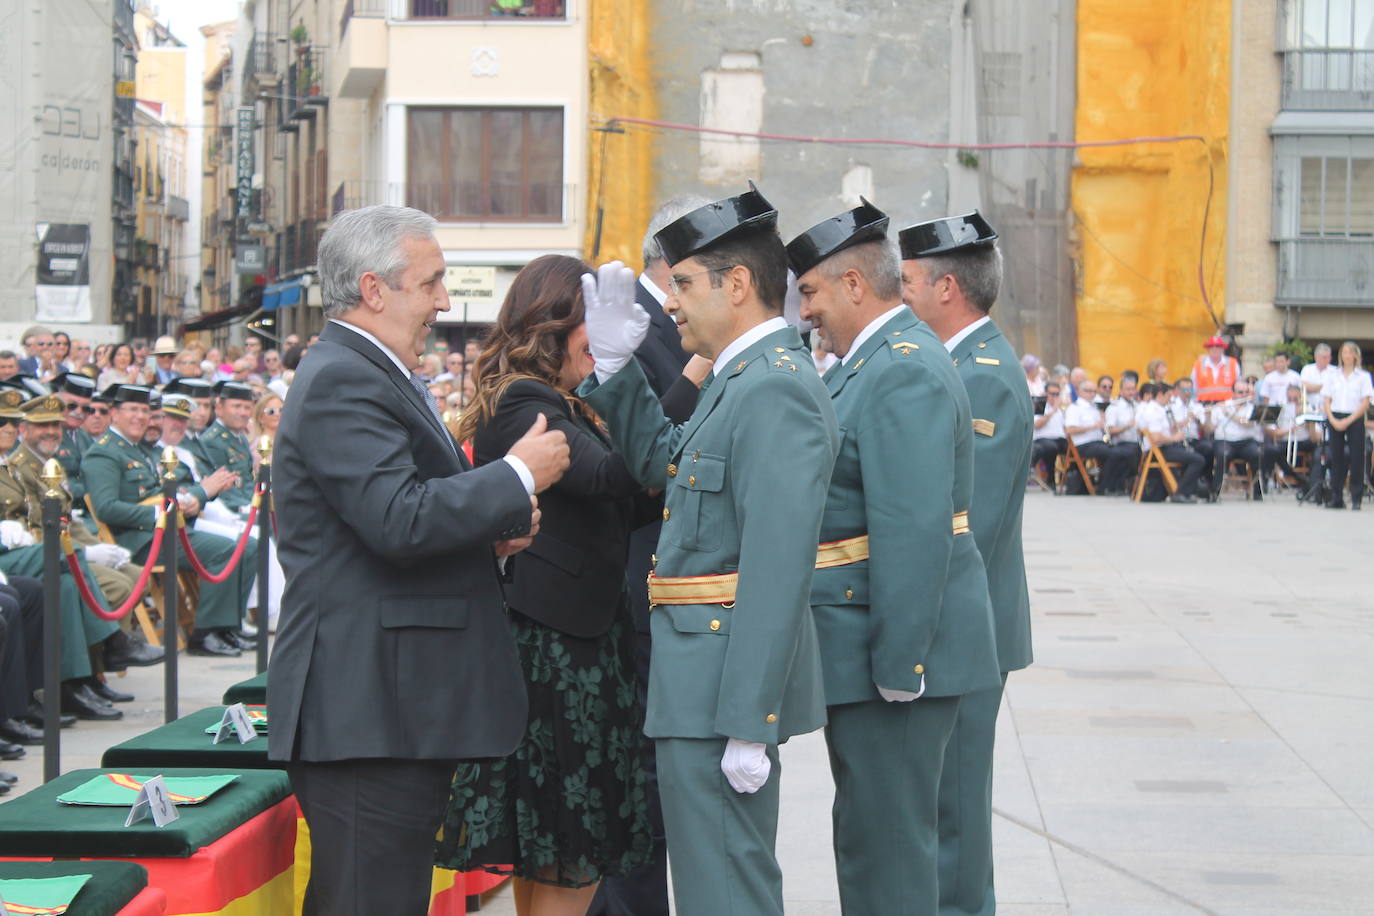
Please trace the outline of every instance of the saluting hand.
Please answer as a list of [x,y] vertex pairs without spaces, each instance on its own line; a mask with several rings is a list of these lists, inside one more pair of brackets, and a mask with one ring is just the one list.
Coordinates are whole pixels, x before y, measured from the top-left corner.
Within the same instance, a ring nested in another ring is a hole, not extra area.
[[635,273],[617,260],[599,267],[595,278],[590,274],[582,274],[581,281],[589,348],[595,360],[597,379],[604,382],[623,368],[646,337],[650,324],[650,316],[634,299]]
[[541,413],[525,435],[512,446],[508,453],[522,461],[529,470],[535,481],[535,493],[541,492],[559,480],[570,464],[570,451],[564,432],[556,430],[547,430],[547,418]]

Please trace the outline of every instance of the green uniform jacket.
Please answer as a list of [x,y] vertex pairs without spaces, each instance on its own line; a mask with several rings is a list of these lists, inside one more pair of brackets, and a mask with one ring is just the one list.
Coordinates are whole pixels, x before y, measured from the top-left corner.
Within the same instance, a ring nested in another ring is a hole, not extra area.
[[1000,684],[985,570],[973,536],[953,533],[953,516],[970,508],[974,477],[972,431],[968,398],[944,346],[914,314],[904,308],[853,352],[847,364],[836,364],[825,376],[843,438],[827,497],[820,539],[827,542],[868,534],[870,559],[816,571],[810,597],[822,646],[827,702],[832,705],[879,699],[875,686],[916,692],[924,685],[926,696],[956,696]]
[[160,475],[141,447],[130,443],[112,429],[99,438],[83,457],[81,471],[98,518],[109,527],[117,542],[136,556],[151,542],[155,528],[156,506],[138,504],[161,491]]
[[[21,441],[10,456],[9,463],[23,489],[28,509],[28,522],[37,540],[42,541],[42,499],[48,488],[41,478],[44,460]],[[70,521],[72,508],[75,501],[72,491],[73,478],[68,478],[60,489],[61,496],[62,516],[69,521],[64,525],[76,545],[85,546],[100,543],[100,539],[81,523]]]
[[590,377],[581,390],[607,423],[616,446],[644,487],[665,489],[664,521],[657,549],[657,575],[681,577],[739,572],[735,605],[663,605],[651,613],[652,657],[645,734],[657,738],[729,738],[773,744],[823,726],[825,714],[818,645],[808,602],[823,504],[838,441],[833,410],[810,356],[793,328],[777,330],[746,349],[706,386],[689,421],[678,427],[668,421],[635,359],[602,386]]
[[80,475],[80,463],[85,451],[94,440],[81,428],[74,431],[64,430],[61,444],[55,456],[58,460],[67,476],[68,488],[74,501],[80,506],[84,501],[85,487]]
[[991,320],[968,335],[951,353],[968,394],[974,419],[975,487],[970,519],[975,539],[985,562],[992,605],[1000,671],[1022,670],[1032,662],[1029,603],[1022,544],[1022,515],[1033,432],[1032,408],[1028,388],[1013,349]]
[[240,485],[220,491],[218,498],[229,509],[236,511],[250,504],[254,490],[253,461],[246,436],[228,430],[216,419],[195,441],[191,448],[207,474],[225,466],[240,477]]

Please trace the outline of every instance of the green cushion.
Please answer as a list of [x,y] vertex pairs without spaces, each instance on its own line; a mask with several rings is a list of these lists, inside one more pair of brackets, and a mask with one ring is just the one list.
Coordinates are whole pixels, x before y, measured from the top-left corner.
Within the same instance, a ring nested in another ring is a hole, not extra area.
[[262,735],[246,744],[240,744],[233,736],[217,745],[212,743],[212,736],[204,733],[204,729],[221,720],[225,706],[215,706],[198,711],[111,747],[104,754],[100,765],[109,768],[172,766],[177,767],[227,767],[232,770],[280,768],[281,762],[269,762],[267,758],[267,737]]
[[85,884],[67,909],[67,916],[113,916],[134,899],[147,884],[147,870],[142,866],[134,863],[102,861],[82,862],[59,861],[55,862],[0,862],[0,879],[26,879],[49,878],[71,875],[91,875],[91,880]]
[[[143,767],[110,770],[86,769],[69,772],[0,806],[0,856],[106,857],[119,858],[152,857],[188,857],[292,794],[286,773],[277,769],[238,770],[227,766],[208,768]],[[121,807],[68,806],[58,804],[54,798],[98,775],[118,770],[142,779],[157,775],[203,775],[238,774],[240,778],[200,805],[178,807],[179,819],[161,829],[146,819],[129,828],[123,827],[129,809]]]
[[262,705],[266,703],[267,671],[252,678],[233,685],[227,689],[222,699],[225,706],[240,702],[250,705]]

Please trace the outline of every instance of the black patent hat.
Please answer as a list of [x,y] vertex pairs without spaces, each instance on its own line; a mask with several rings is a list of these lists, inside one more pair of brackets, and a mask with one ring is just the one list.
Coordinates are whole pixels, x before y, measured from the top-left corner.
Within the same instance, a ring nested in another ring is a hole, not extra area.
[[917,224],[899,232],[899,242],[902,260],[908,260],[951,253],[964,250],[990,247],[999,236],[977,210],[965,215],[948,217]]
[[75,372],[67,372],[54,377],[51,384],[54,393],[64,392],[82,397],[90,398],[95,395],[95,381],[88,376]]
[[0,386],[17,389],[27,395],[25,400],[50,394],[52,390],[49,385],[30,375],[24,374],[17,374],[6,379],[0,381]]
[[748,231],[776,227],[777,211],[762,195],[751,180],[749,192],[703,206],[679,218],[654,235],[662,250],[665,262],[670,266],[723,241]]
[[170,381],[163,386],[163,394],[180,394],[192,398],[211,398],[215,392],[211,383],[199,378],[189,378],[179,377]]
[[889,216],[860,196],[860,206],[815,225],[791,241],[786,247],[789,264],[795,275],[799,278],[823,261],[841,250],[861,243],[886,239]]
[[227,399],[242,400],[251,402],[255,400],[253,389],[248,384],[232,380],[224,380],[215,384],[213,391],[219,399]]
[[102,393],[105,398],[116,404],[128,403],[151,404],[154,393],[150,387],[125,384],[115,384],[110,386]]

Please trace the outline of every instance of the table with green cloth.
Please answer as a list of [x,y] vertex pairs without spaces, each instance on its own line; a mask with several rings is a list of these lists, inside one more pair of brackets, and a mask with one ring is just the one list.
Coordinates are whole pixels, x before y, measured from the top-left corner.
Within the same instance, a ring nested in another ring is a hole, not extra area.
[[221,701],[226,705],[242,702],[248,705],[261,705],[266,703],[267,671],[254,677],[230,686],[225,692]]
[[[218,766],[207,768],[143,766],[71,771],[0,806],[0,861],[123,859],[145,867],[149,885],[166,893],[168,914],[205,914],[231,912],[236,916],[285,916],[293,912],[296,805],[286,774],[278,770]],[[59,804],[56,799],[98,776],[123,773],[140,782],[159,774],[167,777],[233,775],[238,778],[199,805],[178,805],[178,819],[158,829],[149,819],[125,828],[129,808],[121,806],[76,806]]]
[[[130,862],[98,861],[10,862],[0,862],[0,881],[46,879],[84,875],[91,876],[66,908],[66,916],[162,916],[166,911],[166,895],[161,889],[148,887],[148,873],[144,867]],[[6,896],[6,904],[22,903],[26,901]]]
[[222,720],[225,706],[213,706],[198,711],[108,748],[102,757],[101,766],[111,768],[173,766],[178,767],[228,767],[232,770],[243,769],[284,769],[283,762],[267,760],[267,736],[263,734],[243,745],[231,734],[216,745],[205,729]]

